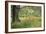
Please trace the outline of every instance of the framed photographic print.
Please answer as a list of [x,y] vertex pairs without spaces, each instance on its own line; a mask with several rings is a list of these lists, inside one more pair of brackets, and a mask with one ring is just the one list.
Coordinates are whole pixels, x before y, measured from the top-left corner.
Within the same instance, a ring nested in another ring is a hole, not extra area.
[[11,33],[9,32],[13,33],[16,32],[14,33],[19,32],[31,32],[44,31],[45,29],[45,10],[44,12],[45,8],[45,4],[44,3],[32,2],[28,2],[16,1],[5,1],[5,32],[8,33],[8,32]]

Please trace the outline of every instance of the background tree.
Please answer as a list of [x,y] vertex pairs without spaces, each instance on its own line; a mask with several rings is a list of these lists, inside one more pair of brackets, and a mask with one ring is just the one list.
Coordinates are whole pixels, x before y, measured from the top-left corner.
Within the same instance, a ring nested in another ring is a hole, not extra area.
[[20,6],[18,5],[12,5],[11,8],[12,8],[11,12],[12,10],[11,16],[12,14],[12,21],[13,23],[16,19],[16,21],[20,21],[18,17],[19,9],[20,11]]

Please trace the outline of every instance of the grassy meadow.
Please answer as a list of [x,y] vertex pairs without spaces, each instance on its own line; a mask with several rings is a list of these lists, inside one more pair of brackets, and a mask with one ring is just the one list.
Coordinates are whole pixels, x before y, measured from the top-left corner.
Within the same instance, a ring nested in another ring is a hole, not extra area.
[[[41,7],[40,6],[22,6],[22,7],[20,6],[21,8],[19,9],[18,18],[16,19],[16,16],[14,16],[15,17],[14,19],[15,19],[14,22],[13,21],[11,22],[11,28],[35,28],[35,27],[41,27]],[[19,19],[20,21],[16,20]],[[17,9],[16,10],[17,11]],[[13,8],[12,9],[13,9]],[[13,11],[13,10],[12,11]]]

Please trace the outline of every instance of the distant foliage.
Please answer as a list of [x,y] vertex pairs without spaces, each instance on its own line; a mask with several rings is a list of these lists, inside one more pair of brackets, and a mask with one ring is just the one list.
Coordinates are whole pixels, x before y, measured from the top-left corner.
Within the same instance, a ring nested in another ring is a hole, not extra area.
[[21,8],[20,9],[19,16],[31,16],[32,15],[37,16],[41,16],[41,7],[36,7],[38,6],[34,7],[36,6],[25,6]]

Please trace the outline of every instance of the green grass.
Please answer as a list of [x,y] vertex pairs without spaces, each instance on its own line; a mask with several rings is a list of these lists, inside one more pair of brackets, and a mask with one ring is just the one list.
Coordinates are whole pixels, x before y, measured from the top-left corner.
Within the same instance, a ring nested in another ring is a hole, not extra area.
[[11,23],[12,25],[11,24],[12,28],[30,28],[37,27],[41,27],[41,18],[39,17],[33,16],[29,16],[27,17],[21,17],[18,19],[22,20],[20,22],[16,21],[13,23]]

